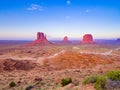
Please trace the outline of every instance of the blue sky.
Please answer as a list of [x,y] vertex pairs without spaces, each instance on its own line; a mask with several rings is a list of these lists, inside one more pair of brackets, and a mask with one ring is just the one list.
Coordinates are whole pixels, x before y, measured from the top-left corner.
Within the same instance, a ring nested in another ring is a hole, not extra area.
[[0,0],[0,39],[19,39],[24,40],[22,39],[29,40],[34,40],[36,37],[36,32],[42,32],[46,33],[48,38],[51,39],[62,38],[67,35],[70,38],[76,38],[81,39],[83,35],[87,33],[91,33],[95,39],[104,39],[102,38],[108,39],[115,39],[119,37],[120,37],[120,0]]

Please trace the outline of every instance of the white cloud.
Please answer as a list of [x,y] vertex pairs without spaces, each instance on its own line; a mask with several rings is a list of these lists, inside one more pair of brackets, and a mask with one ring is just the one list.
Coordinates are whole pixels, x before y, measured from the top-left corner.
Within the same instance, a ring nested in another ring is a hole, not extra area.
[[33,10],[43,11],[44,10],[43,6],[42,6],[35,4],[30,4],[32,5],[28,8],[26,9],[28,10],[35,11]]
[[70,5],[71,3],[71,1],[69,0],[67,0],[67,4]]

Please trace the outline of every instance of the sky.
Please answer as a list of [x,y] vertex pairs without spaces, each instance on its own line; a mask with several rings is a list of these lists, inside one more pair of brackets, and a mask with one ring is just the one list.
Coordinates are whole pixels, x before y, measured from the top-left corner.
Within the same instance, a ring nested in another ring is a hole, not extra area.
[[70,38],[82,39],[83,35],[86,34],[92,34],[95,39],[113,39],[120,38],[120,0],[0,0],[0,40],[32,40],[36,39],[36,33],[39,32],[44,32],[47,36],[48,39],[61,39],[65,36],[67,36]]

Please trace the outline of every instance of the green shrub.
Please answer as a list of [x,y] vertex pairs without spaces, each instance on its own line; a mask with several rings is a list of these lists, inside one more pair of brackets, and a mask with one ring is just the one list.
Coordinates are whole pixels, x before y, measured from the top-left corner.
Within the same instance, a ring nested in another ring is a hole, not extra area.
[[12,87],[16,86],[15,82],[13,81],[9,83],[9,86]]
[[70,83],[72,83],[72,79],[70,78],[63,78],[61,82],[62,86],[65,86],[69,84]]
[[116,90],[120,88],[120,70],[112,70],[114,71],[109,71],[106,75],[102,76],[95,76],[95,75],[87,77],[83,80],[82,84],[87,84],[94,83],[94,88],[95,86],[96,90],[113,90],[113,87],[115,89],[116,87]]
[[90,76],[89,76],[84,79],[82,83],[82,84],[86,84],[95,83],[97,79],[98,76],[94,75]]
[[106,83],[107,81],[107,77],[105,76],[98,76],[96,82],[94,84],[94,88],[95,86],[96,90],[104,90],[105,88]]
[[109,71],[106,75],[109,79],[114,80],[120,80],[120,70],[115,70],[113,71]]

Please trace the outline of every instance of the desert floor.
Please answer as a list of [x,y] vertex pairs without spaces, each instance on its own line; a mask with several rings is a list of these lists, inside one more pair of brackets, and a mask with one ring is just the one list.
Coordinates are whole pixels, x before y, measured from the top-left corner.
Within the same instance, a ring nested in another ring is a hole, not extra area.
[[[120,45],[90,44],[70,45],[58,45],[42,46],[36,45],[38,46],[20,45],[22,44],[18,45],[9,45],[5,46],[5,45],[0,46],[0,90],[29,90],[31,89],[25,89],[32,87],[32,89],[31,90],[95,90],[93,85],[82,85],[82,80],[87,76],[94,74],[104,74],[109,71],[112,70],[120,69]],[[72,83],[64,87],[61,86],[61,80],[64,78],[68,78],[69,76],[72,80]],[[10,88],[9,83],[13,81],[16,83],[16,87],[11,87]]]

